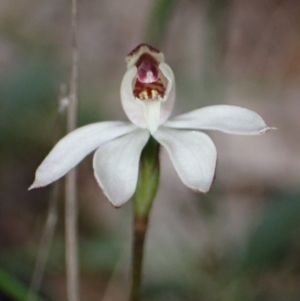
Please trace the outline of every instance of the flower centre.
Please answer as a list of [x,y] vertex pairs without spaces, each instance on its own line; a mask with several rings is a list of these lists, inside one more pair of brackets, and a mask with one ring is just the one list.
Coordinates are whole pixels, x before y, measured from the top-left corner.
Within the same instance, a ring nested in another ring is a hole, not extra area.
[[164,97],[166,89],[161,79],[157,61],[148,53],[144,53],[139,59],[136,64],[137,68],[138,68],[136,81],[134,85],[133,93],[135,97],[141,100],[160,100]]

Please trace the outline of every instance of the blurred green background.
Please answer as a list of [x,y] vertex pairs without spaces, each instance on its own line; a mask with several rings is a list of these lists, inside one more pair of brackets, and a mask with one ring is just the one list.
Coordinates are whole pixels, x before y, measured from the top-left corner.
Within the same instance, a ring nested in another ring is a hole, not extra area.
[[[153,209],[146,250],[143,300],[206,301],[255,301],[300,301],[300,117],[300,2],[296,0],[157,0],[153,1],[127,0],[87,0],[79,1],[80,92],[79,125],[104,120],[126,120],[120,101],[120,83],[125,70],[125,55],[142,42],[151,43],[163,51],[176,76],[177,96],[174,115],[204,106],[225,103],[243,106],[258,112],[270,126],[280,129],[263,136],[247,137],[210,133],[218,149],[217,177],[208,195],[199,195],[189,190],[180,182],[165,152],[161,152],[162,165],[160,189]],[[48,208],[52,187],[27,192],[38,165],[49,151],[57,134],[56,124],[60,86],[69,83],[71,62],[70,15],[70,1],[2,0],[0,4],[0,250],[0,300],[26,300],[26,291],[29,287]],[[131,228],[131,203],[116,211],[106,200],[93,177],[91,159],[89,155],[78,167],[81,290],[82,300],[89,301],[127,300],[129,280]],[[40,294],[45,300],[66,301],[64,255],[64,218],[63,189],[59,188],[58,222]]]

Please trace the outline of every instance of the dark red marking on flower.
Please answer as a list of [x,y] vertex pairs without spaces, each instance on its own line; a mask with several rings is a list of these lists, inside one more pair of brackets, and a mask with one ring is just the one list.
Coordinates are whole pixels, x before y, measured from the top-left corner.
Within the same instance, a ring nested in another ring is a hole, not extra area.
[[152,46],[145,43],[143,43],[139,45],[132,50],[128,55],[128,57],[132,56],[139,52],[140,48],[146,46],[151,52],[160,53],[160,51]]
[[158,78],[156,82],[152,83],[144,83],[140,82],[137,78],[134,88],[133,93],[135,97],[140,99],[141,100],[158,100],[164,97],[165,93],[165,88],[160,78]]
[[165,88],[160,77],[159,78],[159,73],[158,62],[148,53],[143,53],[140,57],[136,63],[137,71],[137,77],[133,93],[135,97],[141,100],[158,100],[164,97],[165,92]]
[[139,81],[143,83],[152,83],[156,81],[157,81],[159,72],[158,69],[158,65],[156,61],[150,54],[146,53],[142,54],[136,63],[137,69],[138,67],[137,76]]
[[[134,97],[135,97],[141,100],[158,100],[162,99],[165,95],[166,89],[160,77],[159,67],[159,63],[153,55],[161,54],[161,52],[155,48],[147,44],[141,44],[130,52],[127,58],[129,59],[133,56],[138,54],[141,51],[142,53],[137,59],[135,65],[137,68],[137,76],[136,81],[134,84],[133,91]],[[142,46],[148,48],[148,51],[142,51],[141,50]]]

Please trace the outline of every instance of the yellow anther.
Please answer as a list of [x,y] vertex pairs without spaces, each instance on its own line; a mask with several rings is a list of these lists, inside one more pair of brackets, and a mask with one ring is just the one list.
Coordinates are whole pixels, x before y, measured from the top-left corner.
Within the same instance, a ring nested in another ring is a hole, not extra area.
[[158,91],[153,89],[154,90],[151,90],[152,99],[158,99],[159,93],[158,95]]
[[139,94],[139,98],[142,100],[148,100],[148,96],[147,91],[143,91]]

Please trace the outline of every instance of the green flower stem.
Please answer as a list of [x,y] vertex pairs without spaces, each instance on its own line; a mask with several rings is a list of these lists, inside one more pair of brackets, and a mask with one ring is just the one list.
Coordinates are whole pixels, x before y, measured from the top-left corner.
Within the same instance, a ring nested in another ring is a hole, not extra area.
[[132,252],[133,250],[132,265],[132,284],[131,288],[130,301],[140,301],[142,278],[142,271],[144,251],[144,246],[148,224],[149,214],[158,188],[159,180],[159,145],[151,136],[141,155],[140,164],[139,178],[136,192],[133,199],[133,210],[134,214],[133,223],[133,245]]

